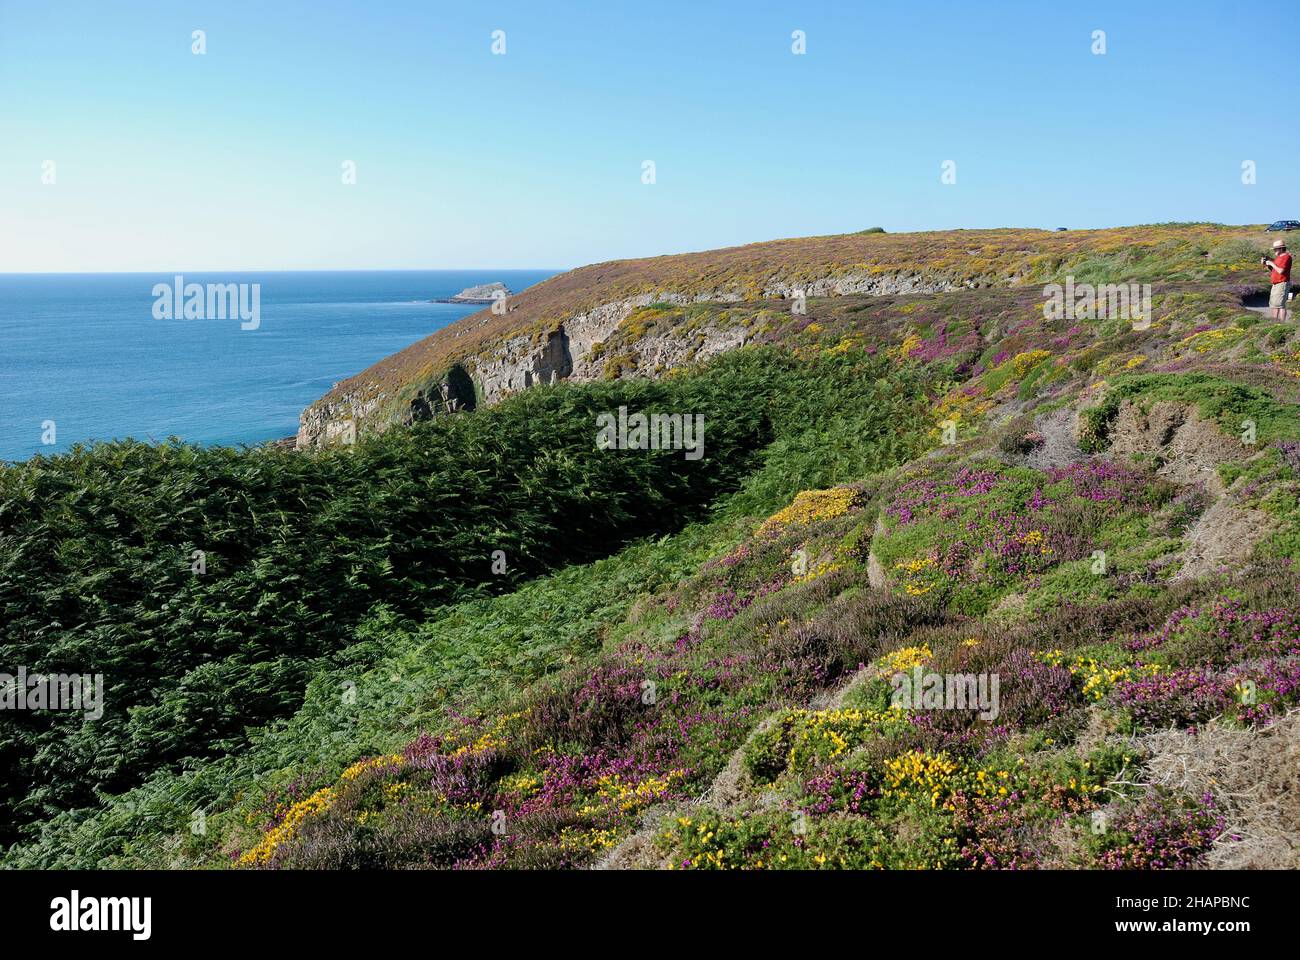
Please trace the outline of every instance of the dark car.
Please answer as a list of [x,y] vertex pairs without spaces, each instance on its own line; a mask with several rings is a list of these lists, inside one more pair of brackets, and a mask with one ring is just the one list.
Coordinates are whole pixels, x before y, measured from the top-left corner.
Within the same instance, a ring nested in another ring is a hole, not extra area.
[[1268,226],[1267,231],[1272,232],[1288,231],[1300,229],[1300,221],[1294,220],[1281,220],[1273,223]]

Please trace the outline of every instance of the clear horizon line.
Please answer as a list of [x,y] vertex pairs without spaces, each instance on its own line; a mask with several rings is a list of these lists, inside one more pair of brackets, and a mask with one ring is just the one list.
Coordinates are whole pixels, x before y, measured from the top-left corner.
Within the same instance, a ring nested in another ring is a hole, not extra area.
[[0,271],[0,276],[16,276],[143,275],[201,273],[341,273],[349,272],[382,273],[421,272],[478,272],[501,271],[540,272],[550,271],[565,272],[578,268],[572,267],[440,267],[394,268],[205,268],[125,270],[47,270],[25,271]]

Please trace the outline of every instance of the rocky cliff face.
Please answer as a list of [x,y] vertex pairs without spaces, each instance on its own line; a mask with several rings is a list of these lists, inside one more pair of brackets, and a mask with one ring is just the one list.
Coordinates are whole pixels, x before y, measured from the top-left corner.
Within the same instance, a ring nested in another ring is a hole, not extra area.
[[385,398],[383,394],[370,397],[363,397],[353,394],[343,394],[325,401],[320,401],[302,412],[296,443],[298,449],[342,444],[346,445],[355,441],[358,422],[374,415]]
[[540,345],[532,336],[520,336],[508,340],[486,357],[469,361],[475,382],[485,403],[490,405],[510,394],[540,384],[549,384],[568,377],[573,367],[569,335],[563,327],[545,335]]
[[435,417],[473,410],[478,402],[474,382],[464,368],[458,364],[449,369],[446,375],[426,389],[417,391],[402,419],[405,425]]
[[365,430],[381,430],[395,423],[408,424],[474,409],[478,401],[473,381],[463,367],[457,365],[431,384],[416,391],[406,405],[388,413],[387,408],[395,405],[395,399],[384,393],[364,396],[356,392],[345,392],[332,395],[306,409],[300,417],[300,425],[295,444],[297,449],[352,444]]
[[[634,310],[654,304],[685,306],[704,303],[729,304],[745,302],[739,291],[720,289],[688,296],[671,290],[640,294],[575,314],[564,321],[558,334],[564,338],[564,358],[559,360],[549,349],[515,361],[512,382],[527,386],[537,382],[549,382],[553,370],[559,379],[571,378],[578,382],[603,378],[609,369],[610,357],[596,349],[611,339]],[[622,371],[625,375],[652,376],[672,368],[743,346],[750,339],[744,327],[707,326],[689,331],[668,330],[637,337],[627,344]],[[852,295],[891,295],[944,292],[959,286],[953,282],[908,275],[880,276],[861,274],[820,278],[807,282],[774,279],[761,291],[761,300],[793,301],[800,293],[806,298]],[[492,404],[502,396],[494,388],[502,377],[501,368],[511,369],[511,361],[502,357],[484,365],[483,394],[486,401]]]

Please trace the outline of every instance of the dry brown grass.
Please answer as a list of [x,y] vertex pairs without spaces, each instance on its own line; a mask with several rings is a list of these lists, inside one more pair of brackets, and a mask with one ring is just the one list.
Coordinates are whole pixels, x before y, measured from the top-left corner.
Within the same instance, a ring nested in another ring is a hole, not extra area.
[[1175,729],[1147,736],[1142,743],[1151,753],[1146,766],[1148,781],[1198,796],[1211,792],[1225,815],[1227,830],[1208,857],[1208,867],[1222,869],[1300,869],[1300,711],[1296,711],[1271,726],[1260,730],[1236,729],[1209,723],[1195,734]]

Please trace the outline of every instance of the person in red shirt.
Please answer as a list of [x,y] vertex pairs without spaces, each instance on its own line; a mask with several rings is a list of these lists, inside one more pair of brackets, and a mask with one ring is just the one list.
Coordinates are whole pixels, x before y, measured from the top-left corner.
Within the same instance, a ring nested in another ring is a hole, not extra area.
[[1286,250],[1285,241],[1278,240],[1273,243],[1273,259],[1265,257],[1260,261],[1270,269],[1270,280],[1272,284],[1269,302],[1272,317],[1281,320],[1287,320],[1287,307],[1292,257]]

